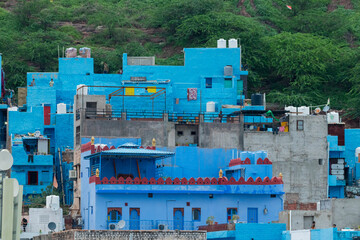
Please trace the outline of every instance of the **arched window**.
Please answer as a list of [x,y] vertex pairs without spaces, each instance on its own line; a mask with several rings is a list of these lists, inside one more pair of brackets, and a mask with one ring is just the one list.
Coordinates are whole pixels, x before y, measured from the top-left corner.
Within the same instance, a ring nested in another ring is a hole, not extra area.
[[122,218],[122,209],[120,208],[108,208],[108,222],[117,222],[121,220]]

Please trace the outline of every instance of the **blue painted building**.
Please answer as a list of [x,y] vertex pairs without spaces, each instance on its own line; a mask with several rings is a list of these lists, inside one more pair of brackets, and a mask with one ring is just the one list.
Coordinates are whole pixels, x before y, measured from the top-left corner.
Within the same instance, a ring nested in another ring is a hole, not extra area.
[[[195,48],[191,49],[184,49],[185,59],[185,66],[134,65],[132,58],[123,53],[123,74],[94,74],[94,60],[90,58],[59,58],[59,71],[50,73],[27,73],[27,82],[26,104],[18,108],[13,108],[8,111],[8,134],[11,138],[11,142],[15,141],[19,143],[21,137],[29,136],[37,130],[42,137],[49,139],[50,145],[48,154],[53,156],[54,173],[60,188],[64,188],[65,196],[72,193],[72,185],[68,178],[68,170],[72,168],[72,162],[62,162],[62,155],[65,150],[73,148],[74,144],[74,115],[73,110],[74,98],[80,85],[88,86],[79,90],[82,94],[106,96],[106,104],[111,104],[113,112],[119,111],[119,113],[127,110],[129,119],[132,111],[153,112],[162,112],[166,111],[171,113],[190,112],[206,112],[208,102],[213,102],[215,114],[219,114],[223,105],[234,105],[243,103],[244,95],[244,83],[248,73],[240,69],[241,59],[241,48]],[[36,194],[40,193],[41,187],[35,188],[26,181],[30,178],[21,176],[31,164],[27,162],[28,155],[18,148],[14,147],[13,151],[24,159],[15,160],[24,163],[18,166],[18,171],[13,172],[14,176],[27,180],[23,183],[25,191]],[[239,109],[224,109],[223,112],[227,114]],[[71,197],[66,197],[66,203],[71,204]],[[48,159],[42,164],[47,167]],[[42,162],[38,161],[39,167]],[[142,104],[138,104],[141,99]]]
[[[328,136],[329,150],[329,174],[328,178],[329,192],[328,194],[329,198],[345,198],[345,186],[349,186],[356,185],[356,183],[360,178],[360,167],[359,156],[356,156],[356,148],[360,147],[360,129],[343,129],[339,128],[341,129],[335,132],[330,132],[333,134]],[[342,142],[339,138],[343,138]],[[338,126],[342,126],[339,123]]]
[[272,177],[271,163],[266,157],[266,152],[261,152],[258,159],[253,164],[249,157],[255,157],[255,153],[243,152],[244,160],[238,159],[231,160],[231,155],[242,155],[235,150],[210,149],[191,147],[162,148],[156,149],[152,147],[142,148],[132,142],[122,145],[117,148],[99,143],[99,139],[95,138],[92,145],[91,142],[83,143],[81,158],[81,211],[85,229],[117,229],[116,224],[121,220],[125,220],[125,229],[156,229],[160,228],[193,230],[202,225],[206,225],[207,220],[212,217],[215,223],[227,223],[233,220],[238,216],[238,221],[252,223],[267,223],[278,220],[278,215],[283,207],[283,186],[281,178]]

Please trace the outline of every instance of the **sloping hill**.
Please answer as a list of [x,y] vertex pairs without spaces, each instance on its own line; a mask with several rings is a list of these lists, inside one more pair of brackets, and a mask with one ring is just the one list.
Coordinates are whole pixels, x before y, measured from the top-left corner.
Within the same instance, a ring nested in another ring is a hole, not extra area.
[[356,115],[360,107],[360,66],[359,62],[360,16],[360,1],[341,0],[157,0],[12,0],[0,2],[0,51],[4,56],[4,66],[8,79],[7,88],[14,88],[24,85],[26,71],[56,71],[58,51],[71,46],[79,47],[86,46],[92,48],[96,71],[101,72],[101,62],[105,61],[109,64],[111,72],[117,72],[121,64],[121,54],[126,51],[130,55],[156,55],[158,64],[183,64],[183,57],[181,51],[183,47],[215,47],[217,38],[240,38],[243,55],[243,63],[249,70],[249,82],[251,92],[262,91],[268,93],[268,100],[289,105],[324,104],[330,96],[333,107],[346,109]]

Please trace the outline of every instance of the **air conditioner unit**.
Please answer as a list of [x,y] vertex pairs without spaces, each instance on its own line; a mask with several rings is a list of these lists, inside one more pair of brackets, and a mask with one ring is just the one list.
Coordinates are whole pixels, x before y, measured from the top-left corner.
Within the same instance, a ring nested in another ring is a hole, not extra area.
[[77,174],[76,170],[69,170],[69,179],[72,180],[76,180],[77,178]]
[[168,230],[168,225],[164,224],[158,224],[158,229],[161,230]]
[[115,230],[116,228],[116,223],[110,223],[108,227],[109,230]]

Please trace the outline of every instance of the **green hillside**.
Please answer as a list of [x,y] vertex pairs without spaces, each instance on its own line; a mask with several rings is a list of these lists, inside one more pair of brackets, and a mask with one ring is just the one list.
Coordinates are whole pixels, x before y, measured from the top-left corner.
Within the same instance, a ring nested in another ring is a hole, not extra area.
[[95,71],[102,72],[101,62],[105,61],[109,64],[110,72],[116,73],[121,65],[121,58],[123,51],[133,56],[156,56],[156,64],[164,64],[179,65],[183,64],[182,47],[215,47],[217,38],[237,38],[241,41],[243,56],[243,63],[249,70],[250,92],[266,92],[268,101],[291,105],[309,105],[324,104],[330,96],[332,108],[345,109],[355,117],[360,116],[360,61],[359,41],[360,37],[360,1],[342,0],[96,0],[17,0],[0,1],[0,50],[3,54],[4,68],[7,74],[7,89],[25,85],[26,72],[37,71],[57,71],[57,57],[63,55],[63,48],[88,46],[92,49],[92,55],[95,59]]

